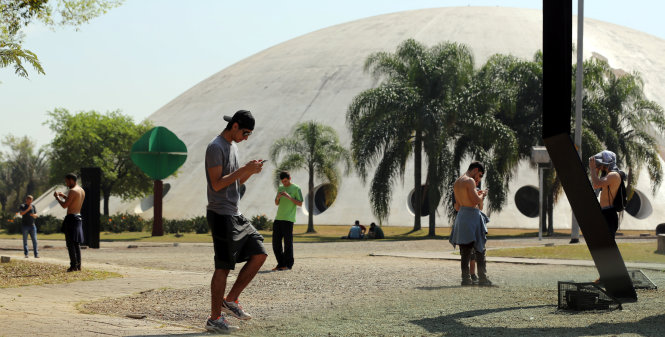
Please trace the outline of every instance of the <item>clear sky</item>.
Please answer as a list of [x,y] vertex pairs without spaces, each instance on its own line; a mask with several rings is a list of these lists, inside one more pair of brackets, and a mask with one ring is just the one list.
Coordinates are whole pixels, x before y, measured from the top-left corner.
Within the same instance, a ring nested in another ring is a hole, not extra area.
[[[257,0],[230,1],[222,0],[126,0],[125,4],[81,27],[78,32],[70,28],[53,31],[37,26],[28,27],[25,47],[36,53],[44,66],[47,75],[38,75],[31,71],[30,80],[16,77],[10,67],[0,70],[0,135],[31,136],[40,146],[49,143],[54,135],[43,123],[47,120],[46,112],[58,107],[66,108],[71,111],[94,110],[102,112],[118,109],[140,121],[197,83],[230,65],[266,48],[318,29],[362,18],[399,11],[428,8],[460,6],[497,6],[542,9],[542,0],[438,0],[281,0]],[[665,1],[647,0],[620,1],[616,0],[585,0],[585,17],[623,25],[665,39],[665,25],[662,18],[665,8]]]

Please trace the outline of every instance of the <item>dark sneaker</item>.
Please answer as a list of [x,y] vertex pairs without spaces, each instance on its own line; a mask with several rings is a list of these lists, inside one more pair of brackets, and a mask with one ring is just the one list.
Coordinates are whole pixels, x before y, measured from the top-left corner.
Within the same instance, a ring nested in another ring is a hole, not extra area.
[[220,333],[230,333],[238,330],[240,328],[237,326],[233,326],[229,324],[224,315],[221,315],[220,317],[214,320],[210,317],[206,320],[205,329],[208,331]]
[[464,278],[461,283],[462,286],[469,286],[473,285],[473,281],[469,278]]
[[471,279],[473,284],[478,284],[478,278],[475,274],[471,274]]
[[71,267],[66,270],[68,272],[72,272],[77,271],[76,267]]
[[252,318],[252,316],[244,311],[240,305],[239,305],[237,300],[233,302],[228,302],[230,301],[223,300],[222,307],[222,311],[238,319],[243,320],[248,320]]
[[37,254],[36,256],[35,254],[35,258],[39,258],[41,257]]
[[478,285],[481,286],[492,286],[492,282],[488,279],[487,278],[483,278],[478,281]]

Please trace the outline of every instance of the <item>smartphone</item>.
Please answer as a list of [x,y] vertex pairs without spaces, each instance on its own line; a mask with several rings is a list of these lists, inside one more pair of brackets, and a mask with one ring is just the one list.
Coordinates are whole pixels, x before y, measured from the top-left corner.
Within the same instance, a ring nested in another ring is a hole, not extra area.
[[262,164],[268,161],[269,160],[262,160],[261,163]]

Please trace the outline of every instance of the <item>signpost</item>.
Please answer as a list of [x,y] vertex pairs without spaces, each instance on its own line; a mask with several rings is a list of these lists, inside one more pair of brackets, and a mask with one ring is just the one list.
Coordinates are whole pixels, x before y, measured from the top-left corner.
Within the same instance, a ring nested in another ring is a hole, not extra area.
[[133,144],[131,151],[131,159],[143,172],[154,180],[154,212],[152,236],[163,236],[162,216],[163,180],[172,174],[186,161],[187,155],[187,147],[174,133],[164,127],[158,126],[145,133],[138,141]]

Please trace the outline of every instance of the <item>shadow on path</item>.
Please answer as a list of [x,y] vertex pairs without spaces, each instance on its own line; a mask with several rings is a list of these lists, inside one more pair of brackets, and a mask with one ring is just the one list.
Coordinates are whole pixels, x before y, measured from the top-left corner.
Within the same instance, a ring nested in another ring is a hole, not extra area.
[[[495,336],[499,335],[512,336],[569,336],[592,335],[602,335],[609,334],[613,335],[630,334],[639,334],[645,336],[654,336],[660,334],[665,326],[665,314],[647,317],[637,322],[624,322],[616,323],[606,322],[594,323],[584,327],[529,327],[521,328],[499,327],[475,327],[464,324],[461,319],[507,311],[550,307],[554,309],[557,306],[549,305],[536,305],[538,306],[512,307],[489,309],[484,309],[465,311],[450,315],[444,315],[437,317],[412,320],[411,323],[418,325],[432,333],[442,333],[446,335],[460,335],[463,331],[463,335],[482,336]],[[557,311],[556,315],[562,315],[561,320],[566,320],[565,316],[574,315],[582,315],[586,312]]]

